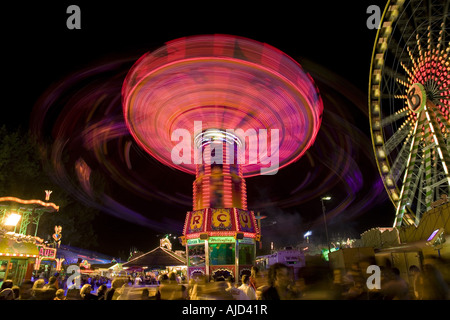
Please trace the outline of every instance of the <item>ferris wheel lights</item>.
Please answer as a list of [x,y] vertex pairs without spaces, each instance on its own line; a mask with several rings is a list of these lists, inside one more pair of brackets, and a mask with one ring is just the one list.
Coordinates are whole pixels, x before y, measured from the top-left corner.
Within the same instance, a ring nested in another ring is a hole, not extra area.
[[390,37],[389,36],[392,32],[392,23],[391,21],[387,21],[383,23],[382,30],[382,35],[386,37]]
[[376,70],[373,72],[373,76],[372,81],[375,83],[379,83],[381,79],[381,70]]
[[378,98],[379,96],[380,98],[380,92],[379,88],[377,88],[374,90],[374,94],[373,95]]
[[399,198],[396,192],[392,192],[391,194],[392,198],[394,201],[398,201],[399,199]]
[[376,138],[376,143],[378,144],[382,144],[383,142],[383,140],[381,136],[379,135],[377,135]]
[[382,66],[384,62],[383,57],[384,55],[381,53],[380,53],[375,56],[375,63],[376,67],[380,67]]
[[394,185],[394,184],[391,178],[387,178],[386,181],[386,182],[388,186],[389,187],[393,187]]
[[387,43],[388,42],[385,41],[381,42],[380,49],[382,51],[386,51],[387,47]]
[[394,5],[390,6],[388,11],[389,13],[389,18],[394,20],[398,17],[399,13],[399,12],[398,8],[399,9],[398,5]]
[[380,110],[380,108],[378,104],[374,104],[376,105],[373,105],[373,110],[372,108],[373,113],[378,114],[379,114]]

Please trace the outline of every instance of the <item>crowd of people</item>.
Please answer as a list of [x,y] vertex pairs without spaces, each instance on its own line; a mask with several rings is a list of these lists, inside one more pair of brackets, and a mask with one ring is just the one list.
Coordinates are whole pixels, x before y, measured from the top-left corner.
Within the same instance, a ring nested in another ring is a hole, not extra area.
[[398,268],[381,268],[380,288],[369,289],[367,282],[368,275],[360,270],[360,265],[356,263],[345,273],[338,269],[332,270],[327,266],[308,266],[301,268],[298,274],[294,275],[291,268],[281,263],[276,263],[267,270],[260,270],[253,266],[250,274],[244,274],[237,282],[231,277],[219,276],[210,281],[202,276],[191,278],[189,282],[172,272],[168,274],[160,275],[158,279],[145,278],[139,275],[111,279],[98,277],[83,277],[81,287],[71,286],[65,288],[64,281],[57,274],[47,279],[25,280],[18,286],[13,284],[11,280],[3,281],[0,292],[0,300],[191,300],[335,300],[339,299],[352,300],[445,300],[450,299],[448,265],[443,267],[435,264],[425,264],[421,270],[414,268],[409,269],[410,282],[401,277]]

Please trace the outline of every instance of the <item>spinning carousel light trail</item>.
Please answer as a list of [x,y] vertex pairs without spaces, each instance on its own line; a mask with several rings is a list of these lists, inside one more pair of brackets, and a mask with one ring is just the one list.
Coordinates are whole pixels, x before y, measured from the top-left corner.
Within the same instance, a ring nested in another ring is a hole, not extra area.
[[[160,171],[185,180],[185,175],[164,168],[150,157],[134,141],[128,131],[122,112],[120,94],[124,78],[135,59],[131,58],[103,64],[74,73],[46,92],[37,103],[32,113],[31,132],[41,144],[42,159],[51,159],[45,165],[47,171],[59,185],[83,203],[125,220],[159,230],[182,229],[182,222],[168,219],[162,222],[156,213],[143,213],[116,195],[122,190],[148,202],[155,200],[184,208],[192,206],[192,196],[189,189],[183,190],[178,189],[178,194],[163,187],[153,173]],[[298,176],[297,183],[285,194],[264,200],[250,199],[250,205],[256,210],[273,207],[288,209],[313,201],[333,188],[345,189],[348,195],[328,211],[328,215],[335,216],[343,213],[355,216],[368,209],[378,201],[380,191],[378,180],[368,182],[376,187],[366,190],[361,186],[367,183],[367,168],[363,168],[358,158],[362,151],[364,160],[372,164],[370,142],[366,143],[367,137],[357,129],[345,106],[351,105],[363,110],[356,88],[350,86],[348,92],[337,88],[345,81],[338,77],[330,80],[331,71],[312,65],[308,70],[313,76],[323,95],[326,115],[313,147],[306,153],[303,161],[291,165]],[[93,173],[107,182],[108,187],[100,190],[96,188]],[[256,121],[252,115],[242,115],[240,121]],[[332,162],[326,160],[332,154],[331,150],[339,150]],[[275,120],[263,117],[266,125]],[[200,117],[207,119],[207,113],[201,113]],[[372,165],[368,171],[373,171]]]
[[[279,162],[280,169],[298,160],[314,142],[320,125],[323,106],[320,97],[309,76],[305,73],[297,62],[276,48],[246,38],[223,35],[203,35],[178,39],[168,42],[163,47],[141,57],[127,75],[122,91],[125,119],[132,135],[143,149],[163,164],[194,175],[196,167],[193,163],[174,164],[167,151],[173,149],[174,143],[171,138],[173,131],[180,128],[192,130],[194,121],[201,122],[206,129],[214,128],[223,130],[240,128],[245,132],[249,129],[280,129]],[[242,165],[244,177],[259,175],[262,162],[258,163],[246,163]]]

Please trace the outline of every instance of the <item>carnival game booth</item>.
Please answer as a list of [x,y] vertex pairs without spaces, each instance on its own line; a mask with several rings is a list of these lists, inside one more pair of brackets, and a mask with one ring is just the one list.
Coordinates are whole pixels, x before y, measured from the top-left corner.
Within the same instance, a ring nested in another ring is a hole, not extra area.
[[256,242],[259,238],[259,234],[256,219],[253,211],[242,210],[237,208],[221,209],[208,208],[206,209],[188,212],[184,229],[182,241],[186,246],[186,251],[188,267],[188,277],[191,278],[200,275],[215,279],[221,276],[226,277],[231,276],[236,280],[240,279],[244,273],[250,274],[251,268],[255,261],[256,249]]
[[26,236],[12,232],[6,232],[2,229],[0,229],[0,285],[5,280],[12,280],[15,285],[19,285],[25,279],[31,279],[35,263],[39,256],[39,250],[38,245],[42,239],[30,236]]
[[[55,203],[49,202],[50,198],[51,190],[45,190],[46,197],[44,201],[37,199],[26,200],[10,196],[0,197],[0,261],[1,265],[0,270],[0,279],[11,279],[14,283],[18,285],[25,279],[31,279],[33,271],[39,271],[40,268],[48,265],[55,261],[57,249],[48,247],[42,238],[37,237],[40,220],[43,214],[58,212],[60,208]],[[61,226],[58,226],[58,238],[54,237],[55,241],[60,241]]]

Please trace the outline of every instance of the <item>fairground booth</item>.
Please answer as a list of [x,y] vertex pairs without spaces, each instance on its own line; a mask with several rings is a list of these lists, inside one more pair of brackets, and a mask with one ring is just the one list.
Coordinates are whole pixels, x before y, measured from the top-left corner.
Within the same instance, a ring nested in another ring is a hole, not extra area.
[[197,275],[203,275],[214,279],[221,276],[227,277],[231,276],[235,279],[239,279],[245,273],[250,274],[251,267],[255,262],[256,248],[256,240],[259,236],[257,225],[254,212],[235,208],[225,208],[221,209],[209,208],[188,212],[184,230],[184,242],[186,246],[188,269],[188,277],[191,278]]
[[0,284],[5,280],[12,280],[15,285],[19,285],[25,279],[29,279],[42,268],[46,264],[56,263],[56,267],[60,269],[61,265],[57,262],[56,253],[57,249],[48,247],[44,240],[37,236],[38,228],[41,216],[45,213],[58,211],[59,207],[46,198],[46,202],[39,200],[25,200],[14,197],[0,197]]

